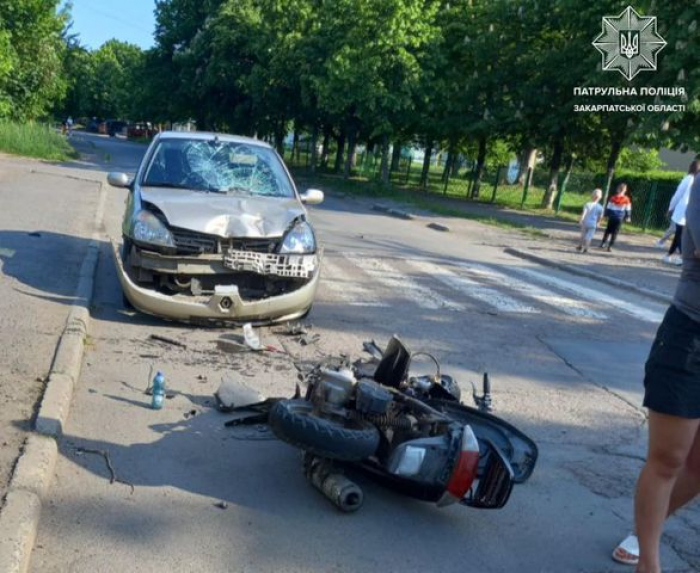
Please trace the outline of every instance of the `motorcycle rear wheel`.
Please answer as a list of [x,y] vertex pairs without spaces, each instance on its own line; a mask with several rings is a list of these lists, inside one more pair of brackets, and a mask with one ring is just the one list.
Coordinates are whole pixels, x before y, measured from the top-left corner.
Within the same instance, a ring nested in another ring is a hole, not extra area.
[[301,449],[321,457],[345,461],[361,461],[373,455],[379,446],[380,436],[378,429],[368,422],[358,422],[349,427],[328,419],[312,415],[313,406],[309,401],[296,399],[298,400],[283,400],[276,403],[269,413],[269,425],[275,435],[282,440]]

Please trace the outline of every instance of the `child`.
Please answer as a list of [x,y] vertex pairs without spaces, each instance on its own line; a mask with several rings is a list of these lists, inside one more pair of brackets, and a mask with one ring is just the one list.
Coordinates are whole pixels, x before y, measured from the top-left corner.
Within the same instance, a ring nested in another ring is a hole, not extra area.
[[623,222],[624,221],[629,222],[631,219],[631,201],[626,195],[628,186],[624,183],[620,183],[617,187],[615,192],[608,202],[605,211],[605,216],[608,220],[607,225],[600,248],[607,247],[607,252],[611,251]]
[[603,207],[598,203],[602,197],[602,189],[595,189],[591,197],[592,200],[584,205],[583,212],[579,222],[581,229],[581,236],[579,245],[577,246],[577,250],[584,253],[587,252],[594,235],[599,222],[603,214]]

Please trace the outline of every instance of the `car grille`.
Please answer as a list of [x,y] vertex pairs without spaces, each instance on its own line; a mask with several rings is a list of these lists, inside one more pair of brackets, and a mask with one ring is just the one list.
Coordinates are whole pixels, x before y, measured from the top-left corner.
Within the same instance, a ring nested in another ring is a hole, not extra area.
[[217,238],[214,236],[181,229],[173,229],[171,230],[176,247],[179,254],[212,254],[217,252]]
[[217,236],[183,229],[173,228],[171,230],[178,254],[206,254],[225,253],[230,250],[254,252],[259,253],[272,253],[276,251],[281,239],[253,238],[221,238]]

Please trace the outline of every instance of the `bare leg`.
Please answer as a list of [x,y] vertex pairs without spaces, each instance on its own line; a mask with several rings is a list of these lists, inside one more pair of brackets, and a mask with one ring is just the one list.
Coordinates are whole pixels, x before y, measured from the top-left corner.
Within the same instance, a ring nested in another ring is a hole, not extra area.
[[670,498],[668,515],[671,515],[691,501],[700,494],[700,429],[698,429],[692,448],[685,465],[675,484]]
[[669,511],[671,495],[678,478],[689,459],[700,425],[700,420],[691,420],[649,411],[649,451],[647,459],[638,481],[635,499],[635,520],[640,546],[640,557],[636,573],[661,573],[659,549],[663,523]]

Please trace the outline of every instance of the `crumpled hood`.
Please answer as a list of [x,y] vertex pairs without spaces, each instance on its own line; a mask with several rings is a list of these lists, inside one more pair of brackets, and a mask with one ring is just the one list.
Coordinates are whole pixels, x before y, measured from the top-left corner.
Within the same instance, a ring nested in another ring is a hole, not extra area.
[[304,208],[296,198],[253,197],[188,191],[188,190],[145,187],[140,190],[142,201],[153,204],[163,212],[170,225],[192,231],[227,237],[265,238],[282,236],[294,220],[307,213]]

